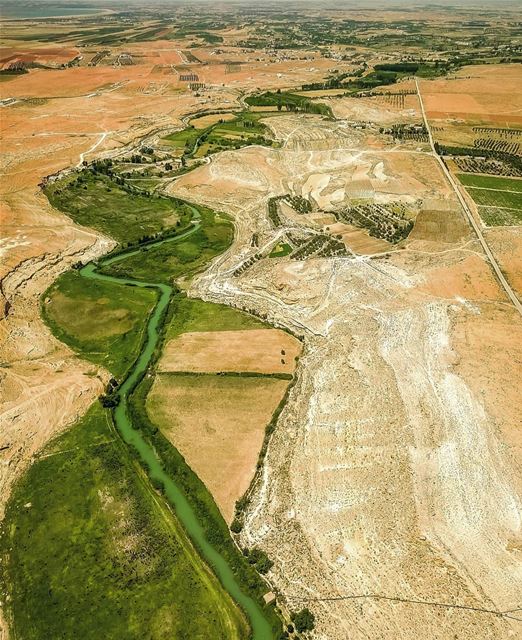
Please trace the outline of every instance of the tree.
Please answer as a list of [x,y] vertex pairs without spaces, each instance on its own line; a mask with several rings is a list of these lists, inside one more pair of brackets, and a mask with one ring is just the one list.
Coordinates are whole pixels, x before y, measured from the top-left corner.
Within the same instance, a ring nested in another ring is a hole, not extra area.
[[315,626],[315,617],[309,609],[305,608],[298,612],[294,612],[291,616],[291,619],[294,624],[295,628],[298,632],[302,632],[309,631],[313,630]]
[[234,519],[230,527],[232,532],[237,534],[238,533],[242,530],[243,526],[241,522],[238,518],[234,518]]
[[117,393],[113,392],[109,394],[104,394],[99,397],[100,402],[104,408],[112,408],[117,407],[120,401],[120,397]]

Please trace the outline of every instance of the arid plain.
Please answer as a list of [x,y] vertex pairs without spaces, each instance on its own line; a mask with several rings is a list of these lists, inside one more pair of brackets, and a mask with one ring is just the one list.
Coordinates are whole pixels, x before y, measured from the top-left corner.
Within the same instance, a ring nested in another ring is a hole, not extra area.
[[[229,524],[235,503],[253,478],[265,425],[287,389],[282,380],[265,380],[258,397],[237,390],[239,418],[257,401],[258,421],[230,451],[231,466],[214,471],[217,454],[224,461],[238,429],[226,400],[213,400],[222,392],[210,384],[207,401],[193,412],[197,400],[183,387],[182,374],[217,372],[295,375],[252,490],[239,543],[264,550],[273,563],[267,577],[283,609],[311,608],[316,618],[315,639],[490,639],[517,638],[522,631],[522,434],[521,430],[522,318],[495,274],[453,186],[447,179],[427,139],[397,139],[387,127],[422,124],[423,115],[415,84],[409,79],[400,82],[404,100],[396,101],[380,89],[365,97],[322,95],[320,102],[331,107],[332,117],[309,113],[268,113],[262,121],[277,144],[248,146],[207,156],[195,169],[163,182],[164,193],[229,214],[235,229],[232,245],[189,283],[188,295],[250,312],[275,327],[233,332],[225,339],[213,333],[184,333],[168,343],[159,366],[162,373],[151,398],[159,414],[181,409],[181,427],[168,435],[208,487]],[[146,145],[165,150],[164,136],[185,127],[191,115],[210,112],[240,113],[249,94],[322,81],[334,62],[312,50],[303,60],[263,60],[234,46],[192,48],[203,89],[191,90],[169,66],[187,63],[184,41],[160,40],[124,46],[137,62],[131,66],[81,66],[52,70],[39,68],[1,83],[2,206],[1,284],[2,320],[0,516],[14,484],[46,443],[87,411],[111,377],[105,368],[87,363],[52,335],[40,316],[41,296],[62,271],[105,254],[115,241],[77,224],[51,206],[39,186],[43,178],[97,158],[116,158]],[[447,77],[418,81],[435,143],[463,145],[476,127],[520,128],[522,65],[466,66]],[[522,233],[520,225],[487,226],[470,190],[458,187],[515,296],[522,297]],[[411,232],[398,242],[371,234],[343,213],[354,201],[370,200],[411,225]],[[11,42],[2,58],[22,55],[31,60],[66,61],[78,55],[72,42],[61,46],[28,45],[22,52]],[[338,243],[329,255],[277,256],[278,246],[301,247],[315,238]],[[225,440],[198,448],[212,411],[223,426]],[[304,214],[284,198],[288,194],[312,203]],[[338,72],[353,72],[352,61],[335,61]],[[277,221],[269,216],[270,202],[277,198]],[[161,395],[170,374],[179,382]],[[453,176],[460,170],[448,161]]]

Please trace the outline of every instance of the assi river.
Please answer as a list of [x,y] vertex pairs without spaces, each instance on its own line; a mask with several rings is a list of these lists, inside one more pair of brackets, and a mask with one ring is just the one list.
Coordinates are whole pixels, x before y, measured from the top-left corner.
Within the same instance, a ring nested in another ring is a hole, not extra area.
[[[159,295],[157,304],[148,320],[146,340],[139,357],[131,370],[117,391],[119,403],[114,410],[114,421],[117,429],[126,444],[135,448],[142,462],[148,467],[151,480],[160,482],[163,486],[165,495],[175,510],[176,515],[183,525],[188,535],[201,555],[212,569],[225,589],[246,614],[250,624],[253,640],[273,640],[272,630],[259,605],[242,590],[226,560],[208,541],[192,507],[173,479],[167,474],[153,448],[147,443],[138,429],[134,428],[128,412],[128,397],[147,370],[159,340],[162,320],[174,289],[163,283],[147,282],[124,278],[108,276],[98,272],[98,268],[119,262],[139,252],[139,249],[133,248],[114,256],[100,259],[98,263],[90,263],[81,269],[80,273],[84,278],[98,279],[127,286],[132,286],[155,289]],[[200,226],[199,215],[194,208],[193,213],[192,227],[179,235],[149,243],[147,247],[167,242],[176,242],[194,233]]]

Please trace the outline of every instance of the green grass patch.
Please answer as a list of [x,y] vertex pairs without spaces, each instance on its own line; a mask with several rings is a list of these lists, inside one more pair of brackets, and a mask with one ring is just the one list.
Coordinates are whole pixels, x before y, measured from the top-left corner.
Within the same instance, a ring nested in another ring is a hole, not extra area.
[[124,187],[108,176],[85,170],[47,185],[44,190],[52,206],[64,212],[79,224],[96,229],[122,243],[135,241],[145,236],[155,234],[171,227],[173,219],[181,226],[191,219],[191,210],[177,199],[151,195],[147,196],[131,193]]
[[279,111],[283,110],[290,111],[300,111],[328,116],[332,117],[331,109],[328,105],[318,102],[314,102],[305,96],[288,92],[271,92],[269,91],[261,94],[249,96],[244,101],[251,106],[268,106],[273,107]]
[[171,339],[182,333],[189,332],[220,331],[230,331],[269,328],[267,325],[253,316],[224,305],[206,302],[198,299],[188,298],[184,296],[175,296],[173,303],[173,309],[170,321],[167,327],[166,339]]
[[156,302],[157,296],[155,290],[135,287],[127,287],[107,282],[85,278],[73,269],[61,275],[45,293],[42,298],[41,307],[42,314],[55,336],[91,362],[106,367],[118,380],[126,373],[138,356],[142,344],[147,319]]
[[522,192],[499,191],[473,187],[467,187],[468,192],[477,205],[488,206],[517,209],[522,210]]
[[178,131],[168,135],[163,138],[162,139],[170,143],[170,145],[176,148],[184,148],[185,146],[189,147],[194,145],[195,141],[200,133],[205,130],[200,130],[193,128],[189,127],[189,128]]
[[151,489],[142,472],[114,432],[109,413],[96,404],[82,420],[50,444],[15,487],[2,527],[0,546],[3,560],[2,577],[10,595],[5,605],[13,636],[27,640],[47,640],[51,638],[93,640],[131,640],[175,638],[215,639],[246,638],[247,630],[243,617],[214,577],[205,568],[176,519],[172,518],[163,500]]
[[294,250],[289,244],[285,243],[280,243],[274,247],[269,255],[270,258],[284,257],[290,254]]
[[522,210],[495,207],[479,206],[478,209],[480,215],[484,222],[489,226],[510,226],[522,224]]
[[522,193],[522,179],[499,177],[484,175],[458,173],[457,176],[461,183],[466,186],[478,188],[484,188],[509,191],[520,193]]
[[231,243],[233,236],[233,227],[228,217],[217,213],[203,206],[196,206],[201,216],[201,226],[198,230],[181,240],[148,247],[142,247],[138,254],[104,268],[102,272],[119,277],[128,277],[146,281],[161,282],[171,284],[173,280],[181,276],[187,277],[204,268],[210,260],[225,250]]

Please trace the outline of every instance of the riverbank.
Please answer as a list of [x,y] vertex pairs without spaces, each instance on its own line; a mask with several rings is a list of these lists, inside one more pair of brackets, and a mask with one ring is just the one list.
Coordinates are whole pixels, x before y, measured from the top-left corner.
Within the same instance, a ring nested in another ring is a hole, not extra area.
[[[124,439],[138,454],[141,464],[147,469],[156,488],[160,490],[174,507],[178,518],[182,521],[184,529],[232,597],[248,615],[254,638],[267,639],[273,637],[273,632],[280,623],[272,610],[262,611],[262,605],[246,594],[252,593],[260,599],[267,589],[262,580],[238,551],[231,538],[227,527],[206,488],[194,475],[168,441],[161,442],[161,434],[151,429],[147,436],[154,439],[149,441],[132,427],[131,423],[137,412],[127,411],[127,402],[146,372],[151,375],[151,368],[160,351],[161,338],[173,289],[164,283],[138,282],[98,273],[96,266],[92,263],[79,272],[79,277],[85,280],[86,285],[92,281],[121,288],[127,291],[144,291],[153,289],[159,292],[158,302],[147,319],[147,337],[139,356],[129,373],[121,383],[116,393],[120,402],[114,412],[114,421]],[[154,241],[147,241],[147,249],[176,242],[182,243],[187,241],[187,235],[197,234],[200,223],[195,221],[192,227],[175,236],[159,237]],[[127,251],[114,253],[109,258],[98,260],[98,269],[105,270],[135,254],[143,248],[130,247]],[[184,478],[183,490],[179,489],[165,470],[164,456],[168,458],[168,463],[178,476]],[[195,494],[197,498],[196,512],[191,508],[190,503]],[[11,524],[15,514],[11,513]],[[271,622],[266,621],[265,616],[270,618]],[[113,398],[115,388],[111,388]],[[159,459],[155,452],[160,452]],[[141,427],[145,424],[143,417]]]

